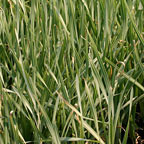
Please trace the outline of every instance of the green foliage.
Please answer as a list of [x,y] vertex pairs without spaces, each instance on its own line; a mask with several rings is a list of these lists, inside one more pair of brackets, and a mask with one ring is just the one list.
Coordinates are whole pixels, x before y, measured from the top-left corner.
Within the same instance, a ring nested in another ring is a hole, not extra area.
[[54,144],[67,143],[75,143],[82,144],[86,143],[117,144],[127,144],[130,140],[135,144],[136,136],[135,132],[139,127],[136,122],[137,116],[137,106],[139,106],[139,112],[143,120],[144,117],[143,109],[144,91],[144,41],[143,37],[144,33],[144,4],[143,0],[69,0],[4,0],[0,2],[0,144],[43,143]]

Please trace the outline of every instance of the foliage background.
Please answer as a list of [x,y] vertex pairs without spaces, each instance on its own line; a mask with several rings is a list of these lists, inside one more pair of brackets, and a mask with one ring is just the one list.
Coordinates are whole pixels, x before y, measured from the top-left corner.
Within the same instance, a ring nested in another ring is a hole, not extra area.
[[144,0],[53,0],[1,0],[0,3],[0,144],[35,143],[76,143],[81,144],[86,143],[107,143],[112,144],[121,143],[126,144],[128,139],[129,144],[142,141],[142,137],[144,122],[144,106],[143,102],[144,98],[144,41],[143,37],[144,33]]

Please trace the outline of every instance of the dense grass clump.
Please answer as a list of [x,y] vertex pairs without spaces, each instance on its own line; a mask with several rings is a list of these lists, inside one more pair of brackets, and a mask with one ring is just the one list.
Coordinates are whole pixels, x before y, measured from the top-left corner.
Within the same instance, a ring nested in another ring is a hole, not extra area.
[[90,143],[113,144],[142,143],[144,131],[144,37],[144,0],[30,0],[1,0],[0,3],[0,144],[20,144],[27,143],[50,144],[71,143],[86,144]]

